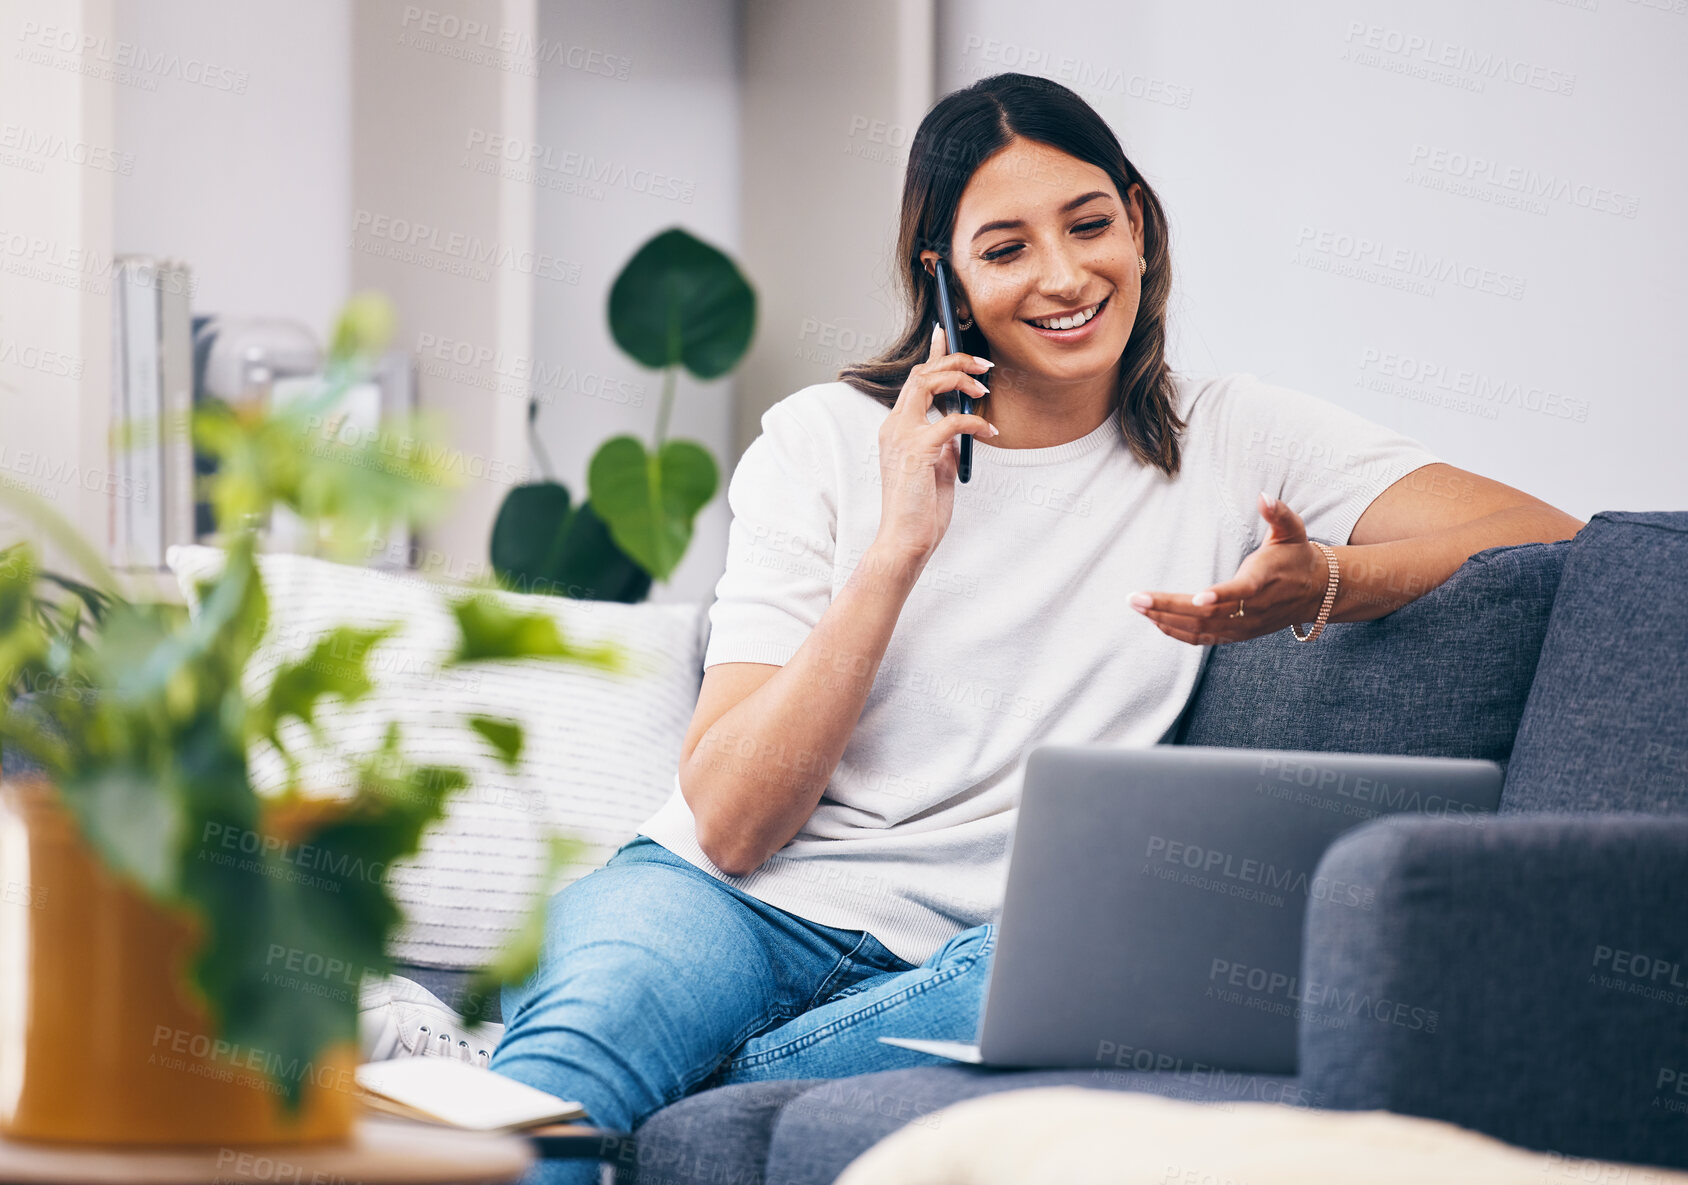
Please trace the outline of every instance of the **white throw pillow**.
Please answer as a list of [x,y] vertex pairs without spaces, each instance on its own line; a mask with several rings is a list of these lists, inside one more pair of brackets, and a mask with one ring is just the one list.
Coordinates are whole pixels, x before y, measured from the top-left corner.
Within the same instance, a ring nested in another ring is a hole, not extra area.
[[[553,891],[604,863],[670,795],[683,739],[700,691],[708,605],[700,603],[630,604],[497,592],[491,594],[512,608],[551,615],[564,638],[586,644],[614,641],[628,653],[634,674],[616,675],[573,663],[531,660],[442,669],[457,635],[447,596],[485,591],[437,584],[416,575],[343,565],[311,557],[270,553],[257,558],[272,615],[269,628],[247,671],[247,694],[260,694],[282,662],[301,657],[334,626],[401,623],[400,631],[368,651],[374,692],[352,705],[329,700],[317,715],[330,745],[319,747],[295,720],[282,737],[305,762],[310,793],[345,794],[352,788],[350,756],[373,751],[388,720],[400,723],[404,753],[415,763],[458,765],[470,771],[471,784],[450,799],[445,818],[428,831],[417,857],[389,869],[389,884],[406,917],[390,951],[401,962],[460,970],[484,965],[517,927],[543,870],[545,831],[558,828],[587,842],[587,856],[550,887]],[[521,767],[512,774],[462,721],[470,714],[517,719],[527,734]],[[207,546],[175,546],[166,556],[191,610],[197,612],[197,584],[221,571],[225,553]],[[253,782],[260,794],[280,789],[285,769],[272,746],[260,742],[250,754]]]
[[[1189,1101],[1130,1091],[1062,1086],[1006,1090],[919,1114],[848,1164],[834,1185],[1289,1185],[1545,1185],[1549,1182],[1606,1182],[1657,1185],[1688,1185],[1688,1173],[1527,1150],[1446,1122],[1379,1111],[1355,1112],[1320,1110],[1273,1102]],[[819,1115],[859,1113],[860,1102],[841,1103],[853,1087],[842,1081],[813,1089],[786,1104],[781,1116],[808,1109]]]

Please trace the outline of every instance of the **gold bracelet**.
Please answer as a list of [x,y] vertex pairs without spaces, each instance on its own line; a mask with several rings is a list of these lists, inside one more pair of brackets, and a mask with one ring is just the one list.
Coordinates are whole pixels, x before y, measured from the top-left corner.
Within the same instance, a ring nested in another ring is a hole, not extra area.
[[1327,585],[1317,619],[1311,631],[1304,636],[1297,631],[1297,626],[1293,622],[1289,628],[1298,642],[1311,642],[1319,636],[1327,623],[1336,595],[1338,584],[1338,567],[1334,550],[1325,544],[1312,540],[1313,545],[1323,551],[1328,564],[1328,576]]

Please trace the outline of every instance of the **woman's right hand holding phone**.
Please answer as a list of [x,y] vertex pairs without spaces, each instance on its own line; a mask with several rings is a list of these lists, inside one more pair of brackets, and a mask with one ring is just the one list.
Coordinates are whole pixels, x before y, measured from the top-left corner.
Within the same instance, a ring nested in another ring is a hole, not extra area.
[[914,365],[894,406],[878,431],[883,492],[881,520],[876,540],[900,558],[924,566],[946,531],[952,515],[959,453],[957,437],[965,431],[986,440],[998,431],[978,414],[955,412],[929,423],[926,416],[937,394],[960,390],[975,398],[988,394],[988,388],[974,375],[988,371],[991,364],[968,353],[946,353],[943,328],[935,326],[927,361]]

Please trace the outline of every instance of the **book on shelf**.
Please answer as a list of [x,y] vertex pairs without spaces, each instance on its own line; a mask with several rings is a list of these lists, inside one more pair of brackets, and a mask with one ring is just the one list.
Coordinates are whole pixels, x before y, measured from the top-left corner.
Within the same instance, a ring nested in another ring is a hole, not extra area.
[[116,465],[122,475],[114,508],[119,523],[115,561],[122,566],[155,567],[163,560],[163,527],[159,504],[158,476],[162,465],[155,452],[157,421],[162,412],[158,362],[157,264],[148,256],[124,256],[116,261],[118,283],[113,287],[120,307],[114,354],[121,359],[118,375],[120,389],[113,406]]
[[174,543],[194,543],[192,450],[187,421],[192,404],[193,370],[190,297],[191,273],[185,263],[142,255],[121,255],[114,260],[112,347],[113,360],[111,462],[114,492],[108,536],[113,562],[122,567],[161,569],[167,548]]
[[197,539],[194,518],[194,464],[190,422],[194,386],[190,295],[191,273],[183,262],[168,260],[159,265],[160,340],[159,357],[162,394],[162,506],[165,549],[174,544],[191,544]]
[[[191,402],[195,410],[209,399],[206,376],[210,353],[218,334],[217,318],[209,313],[192,316],[192,381]],[[208,493],[207,479],[218,470],[215,457],[195,451],[193,455],[194,502],[193,507],[195,539],[215,534],[215,519]]]
[[124,279],[121,263],[114,259],[112,294],[109,323],[111,368],[109,388],[107,478],[113,489],[113,496],[109,504],[107,541],[107,556],[112,563],[121,565],[127,542],[127,488],[129,477],[127,461],[118,434],[124,416],[125,361],[123,345],[124,335]]

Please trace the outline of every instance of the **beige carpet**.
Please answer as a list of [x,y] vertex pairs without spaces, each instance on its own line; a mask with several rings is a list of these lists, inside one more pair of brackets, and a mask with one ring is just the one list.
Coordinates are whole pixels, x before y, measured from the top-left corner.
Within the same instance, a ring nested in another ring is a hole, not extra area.
[[1688,1173],[1527,1151],[1447,1123],[1377,1112],[1317,1111],[1265,1103],[1204,1104],[1133,1093],[1070,1087],[1049,1087],[1005,1092],[968,1100],[931,1113],[897,1131],[851,1163],[834,1185],[1571,1185],[1580,1181],[1619,1185],[1688,1185]]

